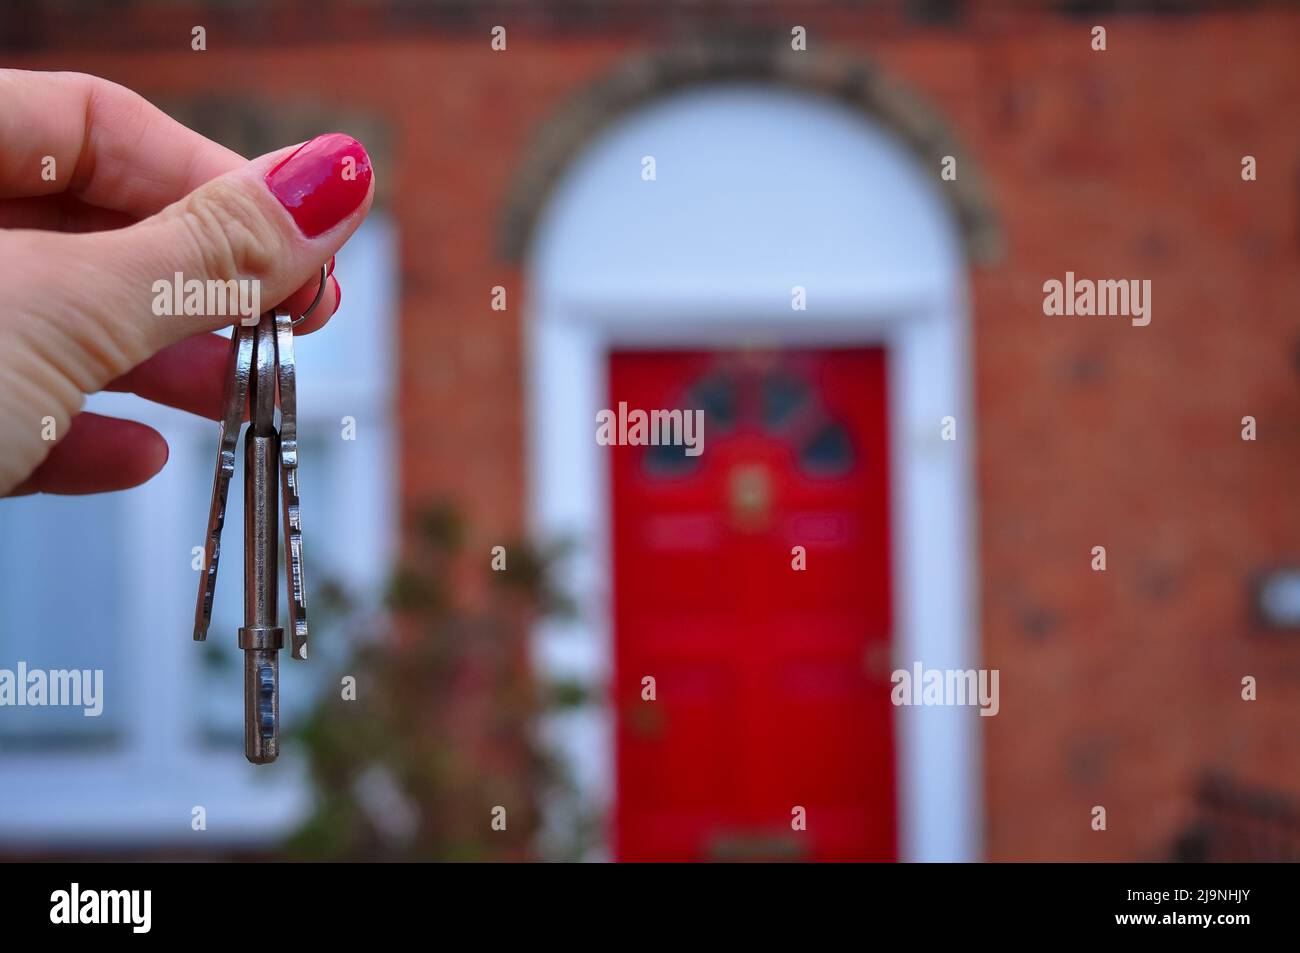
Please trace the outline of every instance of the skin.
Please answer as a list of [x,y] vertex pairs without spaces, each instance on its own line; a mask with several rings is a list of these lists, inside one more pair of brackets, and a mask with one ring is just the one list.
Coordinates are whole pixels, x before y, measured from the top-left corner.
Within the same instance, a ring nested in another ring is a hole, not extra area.
[[[6,304],[0,310],[0,496],[37,492],[82,494],[130,488],[153,477],[167,461],[168,447],[160,433],[138,422],[81,412],[86,394],[104,390],[123,391],[207,417],[218,418],[229,340],[212,332],[231,323],[231,317],[155,316],[152,283],[180,272],[188,279],[258,278],[264,308],[275,302],[299,315],[316,295],[319,272],[362,222],[373,200],[373,186],[358,209],[323,235],[306,239],[262,181],[267,171],[295,149],[296,144],[250,161],[184,127],[129,90],[93,76],[0,70],[0,282]],[[296,333],[309,333],[322,327],[338,306],[339,286],[330,277],[320,304]],[[55,157],[55,181],[42,178],[45,156]],[[42,439],[45,419],[53,418],[57,440]]]

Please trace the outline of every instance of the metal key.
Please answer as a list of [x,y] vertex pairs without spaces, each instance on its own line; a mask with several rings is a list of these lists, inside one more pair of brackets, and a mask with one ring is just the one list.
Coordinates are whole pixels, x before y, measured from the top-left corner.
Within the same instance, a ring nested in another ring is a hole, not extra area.
[[[323,294],[326,270],[322,267],[321,286],[314,302],[299,319],[272,311],[262,315],[255,327],[239,325],[234,328],[203,564],[195,615],[194,640],[205,641],[210,623],[228,494],[245,408],[250,414],[244,437],[244,622],[238,633],[238,645],[244,653],[245,753],[250,763],[272,763],[279,755],[278,653],[284,644],[284,629],[277,625],[278,517],[282,517],[286,556],[287,606],[293,658],[305,660],[308,637],[299,491],[296,398],[296,366],[293,349],[293,327],[311,313]],[[275,426],[277,389],[280,409],[279,429]]]
[[287,610],[291,639],[291,655],[298,660],[306,660],[308,635],[305,596],[305,579],[302,557],[302,540],[298,474],[297,416],[296,405],[296,365],[293,346],[293,320],[286,314],[276,314],[275,319],[277,369],[281,416],[280,436],[280,471],[287,582]]
[[241,324],[235,326],[232,335],[230,362],[223,398],[223,413],[220,423],[220,438],[209,513],[193,637],[197,641],[205,641],[210,623],[220,551],[221,534],[224,526],[230,480],[234,474],[237,446],[247,401],[254,346],[253,329]]
[[249,391],[250,421],[245,437],[244,456],[244,625],[238,632],[238,646],[244,651],[245,689],[245,753],[252,763],[269,763],[278,756],[278,654],[284,643],[284,630],[277,625],[278,532],[276,519],[278,488],[279,439],[274,420],[276,368],[274,314],[263,315],[255,331],[254,370]]

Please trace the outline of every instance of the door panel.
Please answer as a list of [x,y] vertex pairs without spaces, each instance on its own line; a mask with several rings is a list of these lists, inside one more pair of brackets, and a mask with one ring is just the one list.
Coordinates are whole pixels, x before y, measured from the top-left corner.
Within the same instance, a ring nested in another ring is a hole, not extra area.
[[[680,447],[610,446],[613,525],[616,746],[615,852],[620,859],[892,859],[895,854],[894,762],[889,688],[890,592],[886,371],[884,351],[862,349],[788,352],[618,352],[610,355],[610,407],[705,410],[703,454],[692,459]],[[806,809],[807,830],[791,831],[792,808]],[[656,678],[656,700],[642,700],[643,677]],[[795,546],[806,548],[807,569],[791,568]]]

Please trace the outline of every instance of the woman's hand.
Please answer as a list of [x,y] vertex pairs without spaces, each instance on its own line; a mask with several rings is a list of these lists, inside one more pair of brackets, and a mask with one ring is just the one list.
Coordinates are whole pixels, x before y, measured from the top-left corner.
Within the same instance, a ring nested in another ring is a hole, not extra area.
[[[240,320],[235,294],[217,314],[176,313],[176,282],[253,281],[263,312],[280,303],[298,315],[316,295],[320,267],[345,243],[369,210],[374,189],[368,155],[357,141],[334,133],[249,161],[185,128],[127,89],[87,75],[0,70],[0,420],[0,495],[30,492],[85,493],[127,488],[152,478],[167,460],[167,445],[159,433],[137,422],[79,412],[86,394],[105,389],[122,390],[209,417],[218,417],[229,339],[209,332]],[[297,333],[317,329],[334,313],[340,299],[339,283],[331,275],[319,305]]]

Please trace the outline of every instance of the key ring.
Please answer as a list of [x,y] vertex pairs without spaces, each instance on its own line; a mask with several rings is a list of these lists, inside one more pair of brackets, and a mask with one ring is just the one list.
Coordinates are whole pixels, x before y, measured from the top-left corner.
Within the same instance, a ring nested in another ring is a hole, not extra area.
[[296,327],[310,316],[320,301],[323,296],[327,276],[327,265],[322,265],[320,280],[317,292],[313,300],[306,310],[296,319],[292,320],[292,326]]

